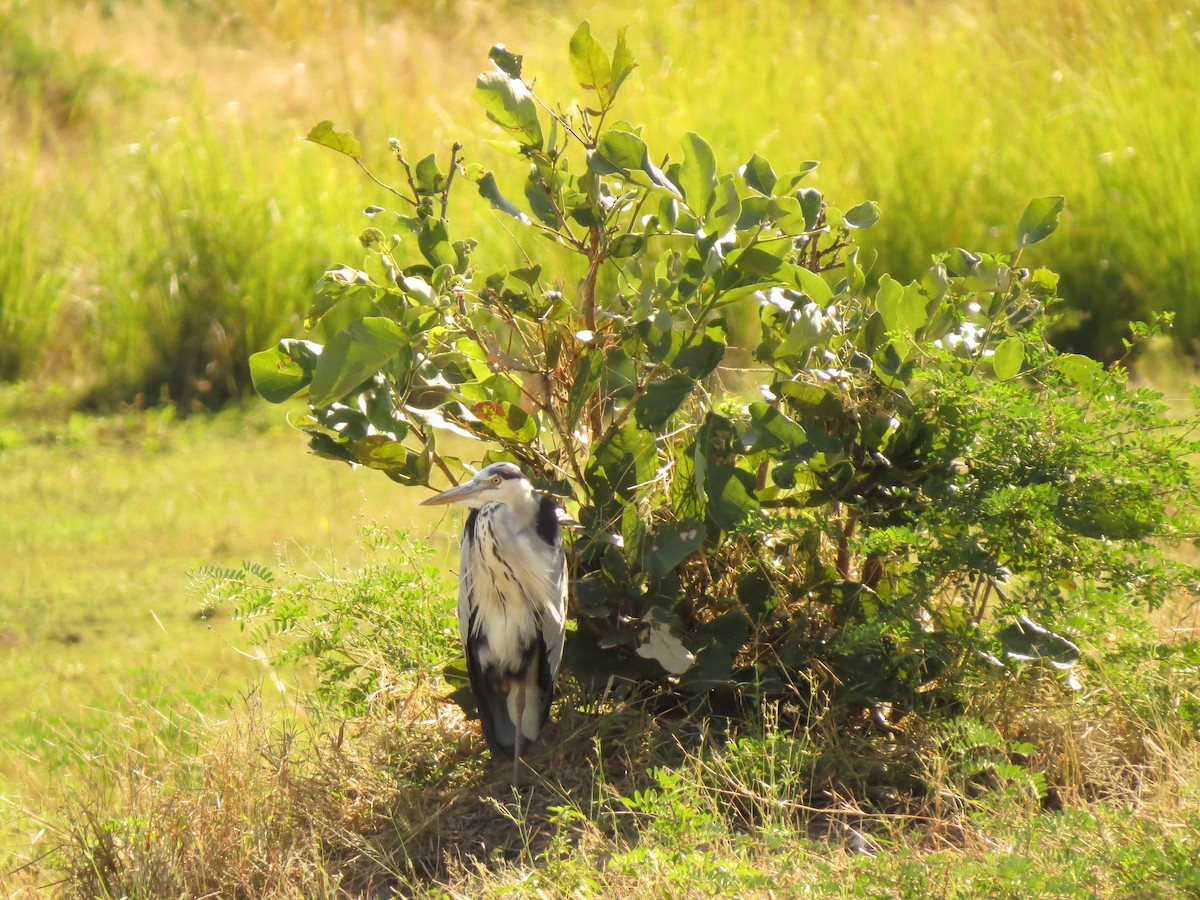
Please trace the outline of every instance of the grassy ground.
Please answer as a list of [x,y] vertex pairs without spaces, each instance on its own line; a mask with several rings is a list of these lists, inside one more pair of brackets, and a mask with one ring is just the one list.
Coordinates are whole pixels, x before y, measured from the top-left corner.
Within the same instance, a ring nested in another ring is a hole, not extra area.
[[7,559],[0,577],[0,780],[42,779],[73,753],[72,744],[104,740],[121,706],[148,701],[166,707],[194,704],[204,708],[247,688],[264,671],[226,610],[214,618],[203,618],[200,598],[189,591],[188,570],[251,560],[269,564],[282,554],[300,571],[359,560],[358,528],[372,519],[410,528],[413,499],[382,477],[340,466],[314,464],[298,434],[284,424],[280,410],[232,411],[212,419],[172,422],[169,413],[129,413],[98,419],[46,409],[41,391],[21,390],[3,394],[8,413],[3,432],[0,539]]

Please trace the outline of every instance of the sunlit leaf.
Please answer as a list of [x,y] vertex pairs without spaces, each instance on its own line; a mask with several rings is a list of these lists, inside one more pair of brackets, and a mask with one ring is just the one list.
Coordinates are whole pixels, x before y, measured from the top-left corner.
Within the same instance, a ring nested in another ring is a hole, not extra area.
[[310,389],[310,401],[317,406],[325,406],[338,400],[377,372],[410,341],[403,327],[384,317],[366,317],[352,324],[333,337],[324,348],[314,372]]
[[1050,236],[1058,228],[1059,218],[1065,207],[1065,198],[1059,195],[1037,198],[1031,201],[1022,216],[1017,228],[1016,237],[1018,250],[1039,242]]
[[678,178],[685,200],[694,213],[701,218],[705,216],[711,202],[716,182],[716,168],[715,157],[711,148],[700,136],[690,132],[683,137],[684,160],[680,168]]
[[1001,380],[1007,380],[1014,377],[1020,372],[1024,359],[1024,343],[1019,337],[1013,336],[1006,339],[996,346],[992,359],[993,369],[997,378]]
[[361,144],[350,131],[336,131],[331,120],[324,120],[319,123],[308,132],[306,140],[334,150],[357,160],[361,157]]
[[483,106],[489,119],[516,137],[523,143],[538,149],[542,147],[543,135],[534,98],[521,79],[511,78],[500,72],[489,72],[478,75],[475,91],[476,98]]
[[569,41],[569,59],[575,76],[581,87],[596,92],[602,108],[610,105],[612,94],[612,63],[600,43],[591,33],[589,23],[583,20]]

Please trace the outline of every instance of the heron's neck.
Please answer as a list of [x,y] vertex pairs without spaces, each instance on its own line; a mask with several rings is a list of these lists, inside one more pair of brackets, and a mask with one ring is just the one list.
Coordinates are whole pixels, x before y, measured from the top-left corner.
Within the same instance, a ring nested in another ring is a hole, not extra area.
[[513,531],[519,531],[536,526],[540,497],[531,487],[526,486],[523,490],[514,492],[502,502],[510,508],[514,523],[519,523]]

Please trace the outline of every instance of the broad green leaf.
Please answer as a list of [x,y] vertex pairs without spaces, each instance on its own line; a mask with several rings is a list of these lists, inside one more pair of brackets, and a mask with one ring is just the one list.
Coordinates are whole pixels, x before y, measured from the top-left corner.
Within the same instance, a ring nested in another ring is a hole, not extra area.
[[288,354],[275,347],[251,355],[249,359],[250,373],[255,390],[267,401],[273,403],[283,402],[309,383],[312,375]]
[[643,541],[641,549],[641,567],[649,574],[656,577],[663,577],[667,575],[701,547],[707,535],[703,523],[693,519],[685,519],[678,522],[665,523],[655,528]]
[[389,319],[381,317],[367,317],[351,324],[333,337],[324,348],[313,374],[310,390],[310,402],[318,408],[337,401],[377,372],[405,346],[409,343],[409,337],[401,326]]
[[636,420],[639,426],[656,432],[662,429],[687,398],[695,386],[695,380],[687,374],[677,373],[666,378],[653,381],[647,387],[645,392],[637,401],[634,412]]
[[1088,357],[1076,354],[1064,354],[1053,360],[1053,366],[1083,391],[1089,391],[1094,388],[1099,379],[1103,376],[1103,367],[1099,362]]
[[606,505],[618,498],[628,503],[634,500],[640,486],[649,483],[655,476],[657,459],[655,435],[629,421],[605,442],[592,444],[585,473],[598,504]]
[[489,430],[499,438],[505,440],[513,440],[525,443],[533,441],[537,436],[538,428],[536,419],[527,413],[517,404],[495,399],[479,401],[471,406],[471,413]]
[[702,378],[711,373],[722,360],[726,349],[726,344],[709,333],[693,336],[685,345],[685,335],[679,331],[672,333],[672,348],[666,359],[667,365],[684,372],[694,379]]
[[500,43],[493,46],[489,52],[489,57],[509,78],[519,79],[521,75],[523,56],[514,54],[507,50],[504,44]]
[[623,26],[618,31],[611,67],[611,80],[610,97],[614,97],[624,81],[637,65],[627,46],[626,39],[626,32],[627,28]]
[[1018,251],[1039,242],[1051,235],[1058,228],[1059,218],[1065,207],[1065,198],[1059,195],[1037,198],[1030,202],[1019,222],[1016,234]]
[[361,144],[350,131],[336,131],[331,120],[324,120],[319,123],[308,132],[306,140],[334,150],[357,160],[361,157]]
[[612,63],[598,40],[591,34],[589,23],[585,20],[578,27],[569,42],[569,55],[572,69],[580,86],[588,90],[594,90],[597,94],[602,108],[606,108],[611,102]]
[[705,218],[716,184],[716,166],[715,157],[711,148],[700,136],[690,132],[683,137],[684,160],[680,168],[678,180],[688,206],[701,219]]
[[586,350],[579,356],[574,379],[571,384],[566,409],[566,424],[569,431],[575,431],[588,402],[596,392],[606,367],[603,353],[592,350]]
[[998,380],[1007,380],[1014,377],[1020,372],[1024,359],[1024,343],[1019,337],[1011,336],[1000,343],[995,349],[992,359],[993,369]]
[[488,118],[529,146],[540,149],[544,140],[535,102],[526,85],[519,79],[511,78],[501,72],[490,72],[478,75],[475,91],[476,99],[483,105]]
[[814,302],[822,308],[829,304],[833,296],[832,289],[820,275],[798,265],[786,265],[781,269],[785,274],[780,276],[787,278],[796,287],[804,293]]
[[823,196],[820,191],[814,188],[803,188],[796,192],[795,197],[799,203],[805,219],[805,230],[810,231],[816,228],[820,218],[820,214],[823,207]]
[[[776,275],[781,270],[784,260],[780,257],[759,246],[751,246],[730,255],[729,262],[738,270],[752,276],[764,278]],[[790,250],[790,245],[781,242],[777,242],[772,248],[786,252]],[[755,285],[753,289],[758,290],[762,285]]]
[[741,203],[733,177],[726,175],[719,180],[713,196],[711,210],[704,221],[707,234],[722,236],[737,224],[741,210]]
[[908,289],[884,273],[880,278],[879,285],[875,300],[875,305],[883,320],[887,330],[913,334],[927,322],[926,304],[928,299],[917,290],[915,285],[910,285]]
[[751,452],[766,449],[794,450],[806,443],[807,439],[803,428],[776,408],[763,401],[754,401],[749,407],[751,426],[745,436],[750,445]]
[[680,689],[692,693],[701,693],[729,688],[737,656],[750,634],[750,624],[742,612],[734,609],[701,626],[694,635],[695,661],[680,678]]
[[1023,661],[1043,661],[1057,668],[1066,669],[1076,665],[1081,655],[1080,648],[1070,640],[1038,624],[1024,615],[1020,615],[1017,622],[1001,630],[997,635],[1005,649],[1006,656]]
[[600,134],[596,149],[588,154],[588,170],[599,175],[619,174],[628,181],[643,187],[663,189],[678,197],[679,191],[659,168],[652,163],[644,140],[638,135],[621,127],[615,127]]
[[424,219],[418,237],[418,245],[423,255],[433,268],[443,265],[457,266],[458,256],[449,240],[445,220],[431,218]]
[[810,160],[802,163],[800,169],[794,172],[786,172],[778,177],[774,189],[778,195],[792,194],[796,189],[798,184],[809,174],[819,168],[819,162]]
[[[589,156],[589,169],[599,174],[619,174],[626,175],[633,170],[640,169],[645,165],[648,159],[648,150],[645,141],[633,132],[615,129],[608,129],[600,135],[595,151]],[[604,166],[601,162],[609,164]]]
[[504,197],[500,192],[492,172],[486,170],[477,181],[479,193],[485,199],[495,208],[519,220],[524,224],[531,224],[528,216]]
[[540,175],[536,166],[531,166],[529,176],[525,183],[524,190],[525,196],[531,210],[540,222],[552,228],[557,228],[559,224],[558,212],[550,193]]
[[447,182],[446,176],[442,174],[438,168],[436,160],[436,154],[430,154],[418,162],[414,168],[414,179],[418,195],[434,195],[445,189]]
[[772,195],[777,180],[776,175],[769,162],[756,152],[745,165],[743,171],[743,176],[749,188],[768,197]]
[[757,567],[737,578],[736,589],[738,600],[754,620],[761,622],[764,618],[775,606],[775,590],[768,572],[762,568]]
[[875,224],[880,218],[880,209],[875,201],[865,201],[846,212],[844,218],[848,227],[859,229],[868,228]]
[[707,498],[707,514],[714,524],[723,531],[728,531],[744,522],[746,518],[759,509],[759,504],[754,495],[755,480],[752,474],[734,466],[709,464],[705,479],[705,490]]
[[643,235],[633,233],[620,235],[608,245],[607,256],[612,259],[623,259],[631,257],[637,254],[645,244],[646,240]]

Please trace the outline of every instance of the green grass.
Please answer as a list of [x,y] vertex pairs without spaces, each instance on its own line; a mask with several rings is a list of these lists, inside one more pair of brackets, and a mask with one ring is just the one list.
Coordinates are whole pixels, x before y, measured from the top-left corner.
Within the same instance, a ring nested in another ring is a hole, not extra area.
[[0,485],[0,542],[7,562],[0,574],[0,780],[40,779],[72,755],[71,741],[103,742],[121,706],[149,700],[164,705],[208,705],[243,690],[265,671],[226,610],[209,620],[200,616],[201,598],[190,590],[187,571],[211,564],[272,563],[281,553],[300,571],[362,559],[356,533],[369,520],[391,521],[396,527],[410,527],[414,499],[375,473],[318,463],[305,453],[302,437],[285,425],[277,409],[234,412],[212,419],[172,422],[169,413],[128,413],[97,420],[76,414],[21,410],[23,404],[41,403],[30,390],[4,395],[10,410],[0,435],[0,459],[6,474]]

